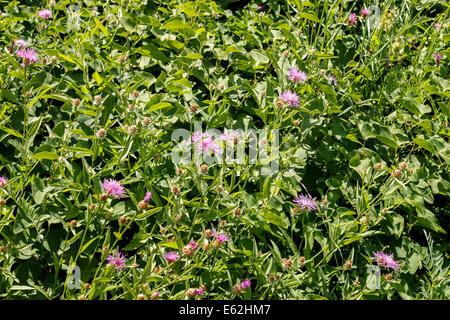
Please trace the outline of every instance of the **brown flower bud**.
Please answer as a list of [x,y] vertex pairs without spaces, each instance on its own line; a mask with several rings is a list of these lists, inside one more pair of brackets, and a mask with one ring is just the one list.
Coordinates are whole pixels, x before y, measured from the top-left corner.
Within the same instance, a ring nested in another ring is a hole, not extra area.
[[287,58],[288,56],[289,58],[289,52],[290,51],[286,50],[283,52],[283,56]]
[[76,106],[79,106],[81,102],[82,101],[78,98],[77,98],[73,100],[73,104]]
[[208,230],[205,230],[204,235],[205,237],[209,237],[213,234],[212,233],[211,229],[206,229]]
[[104,248],[103,246],[103,251],[106,252],[108,252],[109,248],[110,247],[106,246]]
[[133,95],[135,98],[139,97],[140,93],[139,91],[135,90],[134,92],[133,90]]
[[354,283],[355,285],[359,285],[360,283],[358,279],[355,279]]
[[178,223],[181,221],[181,216],[179,215],[178,214],[175,218],[175,222]]
[[103,100],[101,96],[100,95],[96,95],[94,98],[95,103],[100,104]]
[[235,211],[235,216],[240,216],[242,212],[241,208],[236,208]]
[[236,295],[240,294],[242,290],[243,289],[239,286],[241,285],[234,285],[232,289],[233,293]]
[[402,162],[399,164],[399,168],[402,170],[406,169],[407,165],[406,162]]
[[224,226],[228,223],[224,220],[221,220],[220,223],[221,226]]
[[218,87],[218,89],[222,91],[223,89],[224,91],[224,85],[222,84],[221,83]]
[[167,230],[165,227],[161,227],[160,229],[160,233],[165,234]]
[[266,91],[264,90],[260,92],[260,95],[263,97],[267,96],[266,95]]
[[182,252],[187,256],[191,256],[194,252],[194,251],[190,245],[188,245],[182,248]]
[[146,117],[142,120],[142,122],[144,126],[148,126],[149,125],[151,121],[150,118]]
[[138,294],[137,296],[137,300],[145,300],[145,295],[143,294]]
[[139,202],[138,205],[139,210],[146,210],[148,206],[148,203],[142,200],[142,201]]
[[133,112],[135,109],[134,105],[132,104],[131,103],[128,107],[128,111],[131,112]]
[[206,291],[206,286],[204,285],[200,285],[199,288],[200,289],[204,291]]
[[196,289],[190,288],[186,291],[186,295],[190,298],[194,298],[196,294],[195,291],[195,290]]
[[149,288],[148,284],[144,284],[143,287],[145,290],[148,290]]
[[381,170],[382,168],[382,164],[381,163],[377,163],[375,166],[376,171],[377,170]]
[[6,201],[2,198],[0,198],[0,206],[3,205],[5,205]]
[[221,192],[223,191],[223,186],[219,185],[217,188],[218,191]]
[[120,63],[124,63],[125,59],[125,58],[122,54],[118,59],[118,60]]
[[196,113],[198,110],[198,105],[196,104],[194,104],[190,106],[190,110],[192,113]]
[[283,106],[283,102],[280,100],[276,102],[276,106],[279,108],[281,108]]
[[92,286],[88,283],[85,283],[84,286],[85,289],[88,289]]
[[101,139],[105,137],[106,135],[106,130],[104,128],[100,128],[102,129],[99,129],[97,133],[97,137]]
[[327,199],[323,199],[325,200],[322,200],[321,204],[323,207],[327,207],[329,203],[329,201]]
[[5,252],[6,251],[6,247],[4,246],[0,246],[0,252]]
[[82,296],[81,297],[80,295],[79,300],[86,300],[86,297]]
[[105,216],[108,220],[111,216],[111,213],[107,212],[106,214],[105,212]]
[[393,173],[393,175],[395,178],[399,178],[401,176],[402,170],[398,169],[399,170],[395,170]]
[[203,245],[202,248],[204,251],[208,251],[210,248],[209,243],[208,245],[207,243]]
[[221,243],[219,239],[215,239],[213,243],[213,247],[217,249],[218,248],[220,247]]
[[352,266],[352,260],[347,260],[345,263],[345,268],[346,270],[350,270]]
[[208,172],[208,165],[204,164],[202,166],[201,164],[200,170],[202,174],[206,174],[204,173]]
[[159,291],[155,292],[151,294],[151,299],[153,300],[157,300],[159,296]]
[[180,175],[183,174],[183,170],[180,168],[178,168],[176,172],[178,174],[176,175]]
[[370,54],[368,55],[372,55],[373,53],[373,49],[369,49],[368,53]]
[[127,222],[127,217],[124,216],[119,218],[119,223],[123,225],[124,224]]
[[288,268],[292,266],[292,260],[290,259],[282,258],[282,263],[284,267]]
[[387,213],[388,211],[388,209],[387,208],[383,208],[382,211],[382,213]]
[[393,279],[393,275],[390,273],[388,275],[387,273],[385,277],[387,278],[385,279],[389,281]]
[[73,229],[74,228],[77,226],[77,220],[73,220],[71,222],[70,220],[70,225]]
[[137,131],[137,127],[136,125],[132,125],[131,127],[130,125],[129,131],[131,134],[135,134]]
[[294,120],[293,123],[294,126],[298,126],[299,125],[299,121],[298,120]]
[[96,207],[95,204],[91,204],[89,207],[90,210],[93,211],[94,211]]
[[160,269],[157,267],[156,266],[153,270],[153,273],[159,273]]
[[59,60],[54,56],[53,55],[50,59],[50,61],[53,63],[55,63]]
[[176,194],[180,194],[181,192],[180,188],[176,185],[172,187],[172,193]]
[[305,257],[301,256],[300,258],[299,256],[299,262],[301,265],[305,263]]

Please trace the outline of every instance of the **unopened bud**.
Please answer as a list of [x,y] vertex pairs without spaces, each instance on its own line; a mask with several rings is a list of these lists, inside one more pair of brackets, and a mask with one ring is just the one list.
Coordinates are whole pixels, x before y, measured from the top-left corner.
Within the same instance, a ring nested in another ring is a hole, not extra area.
[[99,129],[97,133],[97,137],[101,139],[105,137],[106,135],[106,130],[104,128],[100,128],[102,129]]
[[190,288],[186,291],[186,295],[190,298],[194,298],[196,294],[195,291],[195,290],[196,289]]
[[143,294],[138,294],[137,296],[137,300],[145,300],[145,295]]
[[123,225],[124,224],[127,222],[127,217],[120,217],[119,219],[119,223]]

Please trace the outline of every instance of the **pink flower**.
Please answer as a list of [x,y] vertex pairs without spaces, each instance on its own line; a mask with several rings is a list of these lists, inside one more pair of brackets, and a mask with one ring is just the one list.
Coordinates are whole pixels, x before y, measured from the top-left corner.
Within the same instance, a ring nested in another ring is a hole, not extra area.
[[117,181],[112,179],[104,180],[102,186],[107,194],[114,197],[118,199],[125,197],[124,192],[125,192],[125,188],[118,182]]
[[192,142],[194,142],[197,149],[204,153],[211,152],[212,152],[219,155],[223,154],[222,149],[219,145],[215,143],[214,139],[211,135],[211,134],[207,132],[203,133],[200,131],[195,131],[192,137]]
[[36,62],[37,62],[38,56],[34,49],[33,49],[27,48],[29,49],[22,49],[16,52],[17,56],[22,57],[23,59],[23,61],[22,66],[24,67]]
[[107,266],[112,265],[113,265],[116,270],[119,271],[126,267],[126,259],[120,251],[116,251],[112,254],[114,255],[109,255],[107,258],[108,262]]
[[287,91],[285,91],[280,97],[283,102],[291,106],[291,107],[293,106],[298,107],[299,105],[300,100],[298,96],[295,92]]
[[306,80],[307,82],[307,75],[305,72],[301,71],[296,67],[294,67],[289,69],[289,77],[288,75],[289,80],[290,80],[296,84],[298,82],[305,83]]
[[444,57],[442,56],[444,55],[435,53],[434,56],[436,63],[437,64],[439,64],[440,60]]
[[223,233],[219,234],[214,230],[212,232],[213,234],[220,243],[228,241],[232,241],[231,240],[226,233],[222,232]]
[[441,26],[442,25],[438,23],[434,23],[435,29],[436,30],[440,30]]
[[191,248],[191,249],[195,251],[196,250],[199,248],[199,244],[198,243],[194,241],[190,241],[189,244],[189,245]]
[[0,176],[0,188],[4,187],[6,184],[8,180],[8,179],[2,176],[1,178]]
[[147,191],[146,194],[146,195],[143,201],[145,202],[149,202],[152,194],[151,191]]
[[370,11],[366,9],[362,9],[361,12],[361,13],[363,16],[363,18],[368,17],[366,16],[370,15]]
[[357,23],[356,13],[352,13],[350,17],[347,22],[350,25],[356,25]]
[[246,280],[242,281],[240,285],[241,289],[243,289],[243,290],[249,287],[250,287],[251,283],[249,279],[244,279]]
[[163,255],[163,258],[167,259],[169,263],[169,264],[175,261],[179,258],[179,254],[175,252],[171,251]]
[[14,46],[16,46],[20,48],[24,48],[28,46],[28,45],[25,41],[21,39],[18,39],[14,41]]
[[235,138],[239,136],[239,134],[238,130],[231,130],[231,131],[224,133],[220,135],[220,139],[223,141],[234,141],[234,137]]
[[202,288],[199,288],[194,290],[195,294],[199,295],[203,295],[204,291]]
[[400,265],[399,262],[394,260],[393,254],[386,254],[382,252],[384,251],[380,251],[378,252],[374,252],[375,256],[370,258],[375,262],[377,262],[378,266],[388,269],[390,268],[397,272]]
[[301,210],[315,211],[318,210],[317,206],[313,198],[309,195],[304,195],[300,194],[300,195],[295,198],[294,198],[293,202],[300,207]]
[[37,13],[38,16],[44,19],[47,19],[52,18],[52,12],[50,10],[46,9],[41,9],[43,10],[39,10]]

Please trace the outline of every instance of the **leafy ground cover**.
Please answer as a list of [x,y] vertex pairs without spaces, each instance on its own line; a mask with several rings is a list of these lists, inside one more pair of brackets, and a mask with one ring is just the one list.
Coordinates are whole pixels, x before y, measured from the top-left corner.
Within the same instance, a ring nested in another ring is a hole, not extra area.
[[0,298],[8,299],[450,299],[448,230],[450,221],[448,168],[449,160],[449,7],[447,1],[251,1],[130,1],[0,1]]

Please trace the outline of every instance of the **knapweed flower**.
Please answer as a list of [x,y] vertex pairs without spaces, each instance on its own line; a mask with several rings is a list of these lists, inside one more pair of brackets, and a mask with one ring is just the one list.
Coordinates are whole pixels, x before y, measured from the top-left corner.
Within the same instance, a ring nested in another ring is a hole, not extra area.
[[16,46],[20,48],[24,48],[28,46],[28,43],[25,41],[21,39],[18,39],[13,42],[14,44],[14,46]]
[[239,136],[239,131],[237,130],[230,130],[232,131],[227,131],[224,133],[220,135],[220,139],[225,142],[230,141],[230,142],[234,142],[236,137],[237,139]]
[[350,17],[347,22],[350,25],[356,25],[357,23],[356,13],[352,13]]
[[434,56],[436,63],[437,64],[439,64],[440,60],[444,57],[442,56],[444,55],[435,53]]
[[377,262],[378,266],[388,269],[392,269],[397,272],[400,265],[399,261],[395,261],[393,255],[394,254],[386,254],[382,252],[384,251],[380,251],[378,252],[374,252],[374,257],[370,258],[375,262]]
[[204,153],[208,152],[212,152],[216,154],[220,155],[223,153],[221,148],[215,141],[211,134],[207,132],[203,133],[200,131],[195,131],[192,137],[192,141],[195,145],[197,149]]
[[117,181],[112,179],[106,179],[102,184],[102,186],[107,194],[114,197],[118,199],[125,197],[124,192],[125,192],[125,188]]
[[22,66],[24,67],[36,62],[37,62],[38,56],[38,55],[34,49],[26,48],[28,49],[22,49],[16,52],[17,56],[18,56],[24,59],[23,60]]
[[146,195],[143,201],[145,202],[149,202],[152,194],[151,191],[147,191],[146,194]]
[[108,256],[107,259],[108,263],[107,266],[112,265],[113,265],[116,270],[119,271],[126,267],[126,259],[123,254],[123,253],[119,251],[115,251],[113,254]]
[[330,83],[333,83],[333,85],[337,85],[336,77],[334,75],[330,75],[328,78],[328,79]]
[[8,179],[2,176],[1,178],[0,176],[0,188],[4,187],[6,184],[8,180]]
[[306,73],[304,71],[300,71],[297,67],[293,67],[289,69],[289,77],[288,75],[289,80],[296,84],[298,82],[305,83],[306,80],[307,82],[308,77]]
[[282,101],[292,107],[294,106],[297,107],[299,106],[300,100],[297,94],[288,90],[289,91],[285,91],[280,97]]
[[171,251],[163,255],[163,259],[164,257],[167,261],[168,259],[169,264],[174,262],[175,261],[179,258],[179,254],[175,252]]
[[191,248],[191,249],[195,251],[196,250],[199,248],[199,244],[198,243],[194,241],[190,241],[189,244],[189,245]]
[[436,30],[440,30],[441,26],[442,25],[438,23],[434,23],[435,29]]
[[229,241],[231,241],[231,240],[226,233],[223,232],[219,234],[214,230],[213,229],[212,234],[215,236],[216,240],[217,240],[221,243]]
[[361,13],[363,17],[364,18],[368,16],[369,14],[370,16],[370,11],[366,9],[362,9],[361,12]]
[[199,289],[194,289],[195,294],[198,295],[203,295],[204,291],[202,288],[197,288]]
[[314,199],[309,195],[304,195],[300,194],[300,195],[295,198],[294,197],[293,203],[297,205],[303,210],[314,211],[318,210],[317,206]]
[[246,279],[242,281],[240,285],[240,288],[244,290],[245,289],[249,287],[250,287],[251,283],[249,279]]
[[52,12],[48,9],[41,9],[43,10],[39,10],[37,13],[38,16],[44,19],[48,19],[52,18]]

